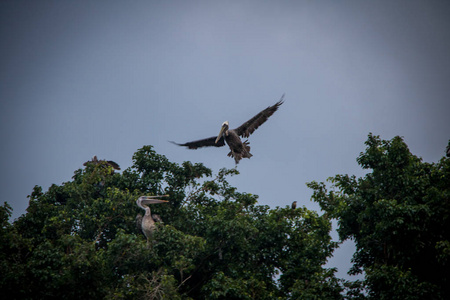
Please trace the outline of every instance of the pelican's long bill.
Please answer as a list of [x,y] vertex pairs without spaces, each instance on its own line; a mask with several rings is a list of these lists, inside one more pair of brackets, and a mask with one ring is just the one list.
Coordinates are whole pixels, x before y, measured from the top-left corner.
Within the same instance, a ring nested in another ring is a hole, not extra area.
[[136,202],[140,202],[142,204],[156,204],[169,202],[170,201],[158,199],[156,198],[167,197],[170,195],[160,195],[158,196],[143,196],[139,197],[138,201]]
[[219,141],[223,134],[226,128],[226,127],[225,123],[224,123],[221,128],[219,133],[215,141],[216,145],[218,141]]

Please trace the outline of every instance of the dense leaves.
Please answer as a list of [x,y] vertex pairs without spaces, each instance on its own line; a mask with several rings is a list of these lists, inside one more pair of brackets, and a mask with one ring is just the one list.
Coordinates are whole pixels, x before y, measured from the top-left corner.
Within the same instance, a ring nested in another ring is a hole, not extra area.
[[338,230],[341,240],[351,239],[355,241],[357,250],[353,258],[354,265],[351,271],[356,274],[364,271],[366,276],[365,283],[369,299],[450,299],[450,158],[443,158],[437,163],[426,163],[411,153],[401,137],[396,137],[388,142],[370,134],[366,143],[367,149],[356,159],[362,168],[372,170],[362,178],[345,175],[338,175],[328,180],[333,184],[329,192],[324,183],[312,182],[308,184],[314,191],[313,198],[329,216],[338,220],[339,226]]
[[[450,295],[450,158],[442,158],[438,163],[426,163],[411,153],[401,137],[386,141],[370,134],[366,143],[367,149],[356,159],[363,169],[370,170],[363,178],[339,174],[329,180],[332,186],[327,189],[325,183],[312,182],[307,185],[313,189],[313,199],[320,204],[324,215],[303,208],[277,207],[273,209],[257,204],[257,196],[237,191],[226,179],[239,174],[236,169],[223,169],[213,176],[211,170],[202,165],[185,162],[180,165],[155,152],[151,146],[145,146],[134,154],[132,167],[117,174],[107,162],[87,163],[85,168],[75,171],[72,181],[50,187],[46,193],[36,186],[31,194],[27,213],[10,224],[11,208],[7,203],[0,207],[0,291],[12,299],[317,299],[448,299]],[[338,244],[330,240],[331,219],[338,219],[340,240],[352,239],[356,245],[351,273],[365,273],[364,281],[346,282],[335,277],[335,270],[322,267]],[[140,195],[168,194],[171,202],[152,206],[152,212],[162,216],[164,223],[158,223],[154,239],[148,243],[135,224],[135,215],[141,211],[134,202]]]
[[[271,209],[267,206],[257,205],[257,195],[239,192],[227,182],[226,177],[238,175],[237,169],[222,169],[213,178],[211,170],[200,164],[184,163],[179,165],[156,153],[151,146],[145,146],[134,154],[132,167],[117,174],[107,162],[87,163],[85,168],[76,171],[72,181],[52,186],[44,193],[40,187],[34,187],[26,214],[10,225],[11,208],[6,203],[0,209],[0,287],[2,295],[10,295],[8,299],[299,299],[341,299],[342,282],[334,277],[334,270],[322,267],[337,245],[330,240],[330,220],[304,208],[293,210],[287,207]],[[158,223],[154,240],[148,243],[135,225],[135,215],[140,212],[135,202],[140,195],[169,194],[170,203],[151,206],[152,212],[161,215],[165,223]],[[444,258],[446,244],[440,244]]]

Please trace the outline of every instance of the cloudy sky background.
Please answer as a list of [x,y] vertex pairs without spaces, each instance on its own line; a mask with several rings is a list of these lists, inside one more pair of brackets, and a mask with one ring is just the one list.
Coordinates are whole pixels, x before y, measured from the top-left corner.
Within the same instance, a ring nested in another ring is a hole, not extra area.
[[[237,127],[264,108],[275,103],[286,92],[285,104],[249,138],[254,157],[242,160],[238,167],[241,174],[229,180],[239,191],[260,195],[259,203],[273,207],[289,205],[295,200],[310,209],[319,210],[318,205],[310,201],[311,193],[304,183],[315,180],[321,181],[336,174],[365,174],[355,162],[370,131],[388,140],[397,135],[403,136],[411,151],[428,162],[436,162],[442,157],[450,135],[450,1],[321,1],[0,1],[0,158],[1,176],[0,203],[7,201],[13,208],[13,220],[25,212],[33,186],[39,185],[45,188],[71,180],[74,171],[93,156],[116,161],[124,169],[130,166],[133,153],[144,145],[153,145],[156,151],[179,163],[184,161],[201,162],[216,172],[223,167],[234,168],[234,160],[226,156],[228,148],[189,150],[170,144],[169,140],[185,142],[212,136],[218,133],[223,121],[228,120],[231,128]],[[354,247],[350,242],[343,244],[329,264],[339,268],[338,276],[345,277]]]

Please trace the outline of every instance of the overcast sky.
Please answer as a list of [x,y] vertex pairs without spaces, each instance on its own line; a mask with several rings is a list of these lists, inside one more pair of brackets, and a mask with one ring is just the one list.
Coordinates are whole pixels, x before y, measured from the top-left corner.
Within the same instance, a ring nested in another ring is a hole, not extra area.
[[[241,160],[237,169],[242,173],[229,180],[239,191],[260,195],[259,203],[273,207],[289,205],[294,200],[310,209],[318,210],[318,205],[310,201],[311,193],[304,183],[323,180],[337,174],[365,174],[355,162],[370,131],[388,140],[397,135],[403,136],[411,151],[428,162],[436,162],[443,156],[450,134],[450,2],[444,1],[4,1],[0,3],[0,156],[1,176],[0,203],[7,201],[13,208],[13,219],[25,213],[29,195],[36,184],[45,188],[71,180],[74,171],[93,156],[115,161],[124,169],[131,166],[133,153],[144,145],[153,145],[156,151],[174,162],[202,162],[216,173],[221,167],[234,168],[234,160],[226,156],[228,148],[189,150],[172,144],[167,141],[185,142],[217,135],[223,121],[228,120],[231,128],[237,127],[264,108],[275,103],[285,93],[285,102],[276,113],[249,138],[253,158]],[[329,264],[339,267],[339,275],[344,278],[354,246],[347,242]]]

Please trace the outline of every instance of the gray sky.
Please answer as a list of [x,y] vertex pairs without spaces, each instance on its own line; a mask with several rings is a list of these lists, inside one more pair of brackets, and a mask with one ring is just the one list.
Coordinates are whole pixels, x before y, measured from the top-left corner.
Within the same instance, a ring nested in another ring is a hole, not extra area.
[[[223,121],[228,120],[231,128],[237,127],[264,108],[275,103],[286,92],[285,102],[275,114],[250,137],[253,158],[242,160],[238,167],[241,174],[229,180],[239,191],[260,195],[259,202],[273,207],[289,205],[294,200],[310,209],[318,210],[318,205],[310,201],[311,191],[304,184],[312,180],[321,181],[336,174],[365,174],[355,162],[370,131],[388,140],[397,135],[403,136],[411,151],[431,163],[442,157],[449,138],[450,86],[450,3],[445,1],[0,1],[0,96],[1,178],[0,201],[11,203],[14,219],[25,212],[33,185],[40,185],[46,190],[49,186],[71,180],[74,171],[93,156],[116,161],[124,169],[130,166],[133,153],[144,145],[153,145],[156,151],[179,163],[184,161],[201,162],[216,172],[223,167],[234,168],[234,160],[226,156],[228,148],[190,150],[170,144],[169,140],[185,142],[212,136],[218,133]],[[353,247],[351,243],[346,243],[329,264],[339,267],[339,275],[345,277]]]

